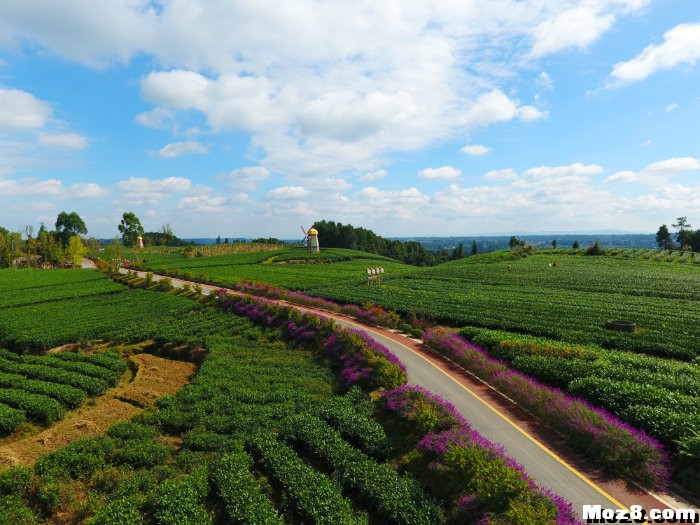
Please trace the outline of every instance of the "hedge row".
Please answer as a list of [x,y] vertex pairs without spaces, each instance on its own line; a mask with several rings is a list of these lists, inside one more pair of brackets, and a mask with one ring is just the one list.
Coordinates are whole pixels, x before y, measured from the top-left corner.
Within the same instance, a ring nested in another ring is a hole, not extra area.
[[363,515],[355,516],[348,501],[343,497],[338,488],[329,478],[306,465],[290,447],[278,441],[274,435],[269,433],[260,433],[251,440],[252,449],[259,456],[266,471],[279,485],[282,492],[281,506],[284,512],[297,517],[300,521],[322,525],[344,525],[367,524],[367,517]]
[[386,465],[378,464],[347,443],[338,433],[323,421],[308,415],[291,416],[284,422],[281,433],[285,439],[301,447],[309,454],[318,459],[333,472],[345,491],[356,494],[361,504],[372,511],[382,522],[400,525],[426,525],[439,522],[442,514],[440,507],[423,491],[414,479],[400,476],[397,472]]
[[284,521],[280,516],[267,496],[263,493],[257,480],[250,470],[253,462],[251,457],[242,450],[222,455],[212,466],[211,471],[211,477],[217,489],[217,493],[224,503],[229,517],[232,521],[245,525],[283,525]]
[[379,460],[385,460],[389,454],[391,447],[389,440],[383,427],[374,420],[358,412],[347,400],[340,398],[324,405],[320,412],[320,417],[334,428],[350,443],[372,458]]
[[156,499],[157,507],[153,516],[156,523],[162,525],[180,524],[185,525],[211,525],[213,521],[212,515],[206,510],[203,504],[204,500],[209,494],[208,469],[204,466],[196,469],[191,474],[175,479],[166,480],[158,487]]
[[101,394],[109,388],[109,384],[104,380],[88,376],[75,372],[61,369],[50,366],[38,364],[29,364],[17,363],[0,357],[0,371],[20,374],[29,378],[70,385],[84,391],[91,396],[96,396]]
[[38,380],[28,379],[23,375],[0,372],[0,387],[7,388],[16,388],[30,393],[46,395],[58,401],[68,409],[74,409],[80,406],[87,397],[84,391],[77,388],[62,384]]
[[660,443],[642,431],[633,428],[611,414],[580,399],[569,396],[559,389],[547,386],[520,372],[511,369],[503,362],[490,357],[486,352],[453,333],[443,329],[434,329],[424,333],[424,339],[432,348],[454,360],[513,399],[519,404],[563,434],[570,445],[584,453],[595,462],[612,471],[629,477],[651,488],[662,489],[667,485],[670,475],[669,459]]
[[77,360],[72,359],[60,358],[54,355],[35,355],[19,354],[5,350],[0,349],[0,356],[1,358],[21,364],[32,365],[42,365],[78,373],[83,375],[100,379],[114,386],[125,369],[126,365],[119,372],[81,359]]
[[61,405],[58,401],[48,396],[40,394],[29,393],[23,390],[11,388],[0,388],[0,403],[13,407],[24,412],[27,418],[38,423],[45,425],[49,425],[62,418],[66,411],[65,407]]
[[449,503],[448,521],[452,523],[516,523],[524,525],[556,522],[561,525],[578,523],[571,505],[560,497],[537,486],[525,473],[524,468],[505,455],[503,447],[491,443],[470,427],[469,423],[459,415],[451,404],[420,387],[405,385],[394,390],[383,392],[379,402],[379,411],[387,418],[415,444],[418,454],[409,468],[435,496]]
[[5,435],[14,432],[25,420],[25,415],[24,411],[16,409],[4,404],[0,403],[0,435]]

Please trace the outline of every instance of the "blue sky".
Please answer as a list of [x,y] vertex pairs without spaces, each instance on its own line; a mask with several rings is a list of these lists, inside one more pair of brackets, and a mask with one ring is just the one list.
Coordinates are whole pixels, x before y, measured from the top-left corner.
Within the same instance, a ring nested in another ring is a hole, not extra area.
[[169,224],[179,237],[295,237],[314,220],[327,219],[369,228],[384,236],[452,235],[605,230],[650,232],[681,215],[700,227],[700,172],[700,2],[693,0],[483,0],[386,2],[183,0],[3,0],[0,4],[0,225],[12,230],[52,225],[61,210],[80,213],[93,237],[114,237],[123,211],[134,211],[148,231]]

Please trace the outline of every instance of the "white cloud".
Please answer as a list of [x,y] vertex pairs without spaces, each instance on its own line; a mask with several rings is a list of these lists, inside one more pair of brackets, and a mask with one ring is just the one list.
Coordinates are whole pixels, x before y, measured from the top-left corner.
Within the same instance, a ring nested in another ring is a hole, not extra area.
[[612,77],[621,83],[629,83],[643,80],[657,71],[663,69],[670,69],[682,63],[693,64],[700,58],[700,23],[681,24],[664,33],[664,42],[659,45],[649,45],[636,57],[628,61],[615,64],[612,71]]
[[140,113],[134,119],[137,123],[146,127],[157,129],[166,129],[171,126],[176,113],[172,110],[160,107],[156,107],[151,110]]
[[666,111],[668,112],[672,112],[680,108],[680,105],[676,103],[669,103],[665,108]]
[[191,182],[188,178],[174,177],[170,177],[162,179],[151,179],[140,177],[131,177],[128,179],[120,181],[114,186],[123,192],[122,198],[114,202],[120,204],[140,205],[145,204],[154,205],[178,193],[182,193],[188,191],[192,186]]
[[103,197],[110,194],[111,190],[108,188],[103,187],[95,183],[76,183],[71,186],[69,194],[70,198],[85,199],[90,199]]
[[38,143],[43,146],[80,150],[87,148],[89,144],[89,142],[87,138],[76,133],[49,133],[41,132],[38,137]]
[[452,166],[444,166],[437,168],[426,168],[422,170],[418,173],[418,176],[426,179],[437,180],[449,180],[458,178],[462,172],[458,169]]
[[268,169],[260,166],[253,166],[251,167],[247,167],[235,169],[227,174],[220,177],[221,178],[228,181],[231,186],[235,188],[239,188],[247,190],[256,189],[257,183],[270,177],[270,173]]
[[20,179],[0,179],[0,195],[9,196],[61,195],[64,191],[64,187],[61,181],[56,179],[50,179],[41,181],[34,178],[24,178]]
[[533,32],[535,42],[532,51],[533,56],[540,57],[574,47],[582,49],[587,47],[599,38],[603,33],[611,28],[615,19],[614,15],[610,13],[601,13],[591,1],[589,3],[561,12],[539,24]]
[[273,189],[266,194],[267,198],[273,200],[293,200],[291,201],[302,199],[309,195],[309,190],[301,186],[284,186]]
[[370,172],[368,172],[360,176],[359,180],[365,182],[371,182],[383,179],[388,175],[387,171],[383,169],[379,169],[381,170],[377,170]]
[[483,126],[498,122],[507,121],[517,118],[526,121],[536,120],[547,116],[546,112],[542,112],[533,106],[518,106],[518,102],[511,99],[500,90],[496,89],[480,95],[470,108],[466,111],[461,120],[466,126]]
[[51,106],[47,103],[38,99],[31,94],[20,90],[0,88],[0,132],[19,131],[44,128],[52,112]]
[[476,144],[471,145],[467,145],[460,149],[460,152],[473,156],[482,156],[487,154],[491,152],[492,148],[484,145]]
[[186,141],[184,142],[171,143],[158,150],[157,155],[162,158],[174,158],[182,155],[193,154],[204,154],[208,153],[208,148],[199,142],[195,141]]
[[627,170],[622,170],[615,173],[606,178],[604,182],[621,182],[625,183],[636,182],[658,187],[666,185],[671,177],[686,173],[700,170],[700,160],[692,157],[682,157],[678,158],[673,158],[653,163],[647,166],[638,172]]
[[586,176],[599,174],[603,172],[604,168],[598,165],[585,165],[581,163],[574,163],[567,166],[542,166],[530,168],[524,172],[523,177],[530,179],[544,179],[564,177],[575,176]]
[[516,173],[513,169],[507,168],[508,169],[494,170],[490,171],[483,175],[482,179],[489,181],[512,181],[517,180],[518,177]]

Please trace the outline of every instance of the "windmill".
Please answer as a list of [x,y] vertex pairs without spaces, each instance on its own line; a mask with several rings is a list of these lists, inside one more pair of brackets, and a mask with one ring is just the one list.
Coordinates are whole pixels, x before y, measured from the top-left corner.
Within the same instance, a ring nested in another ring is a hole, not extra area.
[[308,231],[304,229],[302,225],[301,228],[304,234],[304,238],[301,240],[302,244],[305,242],[308,250],[312,252],[320,252],[320,247],[318,239],[318,232],[313,226],[308,229]]

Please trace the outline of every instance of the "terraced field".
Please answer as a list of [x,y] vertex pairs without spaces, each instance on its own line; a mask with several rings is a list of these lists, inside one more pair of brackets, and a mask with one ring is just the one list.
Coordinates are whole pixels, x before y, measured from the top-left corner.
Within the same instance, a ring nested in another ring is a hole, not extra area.
[[[358,303],[373,302],[410,316],[421,316],[457,326],[469,325],[503,329],[545,336],[577,343],[593,343],[612,348],[624,349],[685,360],[694,359],[700,350],[700,267],[684,254],[670,255],[662,251],[663,260],[647,260],[632,250],[615,252],[611,256],[593,257],[568,250],[550,251],[525,258],[514,258],[508,250],[455,261],[431,268],[417,268],[351,251],[330,249],[308,259],[300,257],[301,250],[288,249],[259,257],[230,255],[189,259],[173,254],[169,261],[160,260],[152,265],[144,255],[144,266],[155,271],[175,268],[194,276],[204,273],[208,280],[227,285],[246,279],[265,282],[342,302]],[[638,334],[626,334],[607,330],[604,323],[610,319],[628,319],[638,323]],[[367,286],[365,268],[383,266],[386,270],[381,286]],[[311,265],[308,260],[326,262]],[[274,264],[284,260],[297,262]]]

